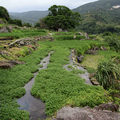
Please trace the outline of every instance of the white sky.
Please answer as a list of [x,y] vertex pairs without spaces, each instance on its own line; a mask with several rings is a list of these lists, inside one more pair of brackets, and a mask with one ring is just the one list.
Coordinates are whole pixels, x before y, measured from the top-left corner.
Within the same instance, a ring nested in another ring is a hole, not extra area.
[[55,4],[58,5],[64,5],[72,9],[84,4],[87,3],[95,1],[98,1],[96,0],[0,0],[0,6],[4,6],[9,12],[23,12],[27,11],[38,10],[42,11],[46,10],[51,6]]

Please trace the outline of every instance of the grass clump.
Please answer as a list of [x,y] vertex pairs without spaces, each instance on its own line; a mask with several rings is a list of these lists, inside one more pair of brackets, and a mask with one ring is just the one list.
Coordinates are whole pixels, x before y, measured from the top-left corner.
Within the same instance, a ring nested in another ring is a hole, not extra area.
[[107,41],[111,49],[113,49],[117,51],[118,53],[120,50],[120,37],[118,37],[115,35],[111,36],[109,36],[105,38],[105,41]]
[[98,67],[97,71],[96,76],[97,81],[106,89],[111,88],[116,88],[116,84],[117,86],[120,82],[120,68],[119,67],[114,61],[110,60],[111,61],[105,61],[99,64]]

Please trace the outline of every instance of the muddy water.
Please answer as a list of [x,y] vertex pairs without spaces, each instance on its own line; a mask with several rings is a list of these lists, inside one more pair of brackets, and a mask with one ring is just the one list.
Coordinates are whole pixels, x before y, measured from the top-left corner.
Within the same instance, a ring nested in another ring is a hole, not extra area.
[[[38,72],[36,72],[35,74],[34,72],[34,77],[30,80],[31,81],[27,83],[24,88],[25,88],[26,92],[26,94],[21,98],[17,100],[19,101],[17,101],[20,106],[21,111],[22,110],[25,110],[29,112],[30,114],[30,120],[46,119],[45,110],[45,104],[39,99],[35,98],[31,95],[31,91],[30,93],[32,87],[34,83],[34,81],[36,77],[38,74]],[[46,69],[48,64],[49,64],[50,56],[53,52],[50,52],[47,57],[46,57],[41,61],[40,65],[44,66],[41,68],[39,68],[39,71],[43,69]]]
[[69,58],[69,64],[65,65],[64,68],[65,69],[69,71],[72,71],[72,69],[67,66],[71,66],[76,69],[84,72],[83,74],[79,74],[79,76],[83,79],[84,79],[86,84],[92,85],[92,84],[89,78],[89,74],[88,71],[78,64],[76,64],[75,59],[74,61],[75,57],[74,53],[72,50]]

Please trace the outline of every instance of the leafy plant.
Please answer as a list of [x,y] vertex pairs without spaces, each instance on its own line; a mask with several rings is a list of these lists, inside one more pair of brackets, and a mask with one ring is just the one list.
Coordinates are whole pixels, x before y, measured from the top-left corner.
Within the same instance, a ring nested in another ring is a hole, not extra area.
[[110,47],[111,48],[116,50],[117,52],[120,51],[120,38],[114,35],[110,36],[109,36],[105,38],[105,41],[107,41]]
[[106,61],[99,64],[98,67],[97,71],[96,76],[97,81],[106,89],[111,88],[115,88],[118,83],[119,85],[120,79],[120,68],[119,67],[114,61],[110,60],[111,61]]

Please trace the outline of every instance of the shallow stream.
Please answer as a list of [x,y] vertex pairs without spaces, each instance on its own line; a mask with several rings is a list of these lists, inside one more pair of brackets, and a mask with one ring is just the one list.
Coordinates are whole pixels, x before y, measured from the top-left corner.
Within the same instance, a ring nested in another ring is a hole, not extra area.
[[19,109],[28,111],[30,114],[30,120],[46,119],[45,109],[45,105],[41,100],[36,98],[31,95],[31,92],[30,92],[35,80],[36,76],[37,76],[39,71],[43,69],[46,69],[48,64],[49,64],[50,56],[53,52],[50,52],[47,57],[46,57],[41,61],[40,65],[42,65],[42,67],[38,69],[40,70],[36,72],[35,71],[34,76],[24,87],[26,91],[26,94],[24,96],[17,100],[17,101],[20,106],[20,107]]

